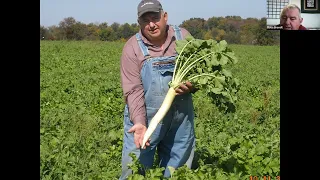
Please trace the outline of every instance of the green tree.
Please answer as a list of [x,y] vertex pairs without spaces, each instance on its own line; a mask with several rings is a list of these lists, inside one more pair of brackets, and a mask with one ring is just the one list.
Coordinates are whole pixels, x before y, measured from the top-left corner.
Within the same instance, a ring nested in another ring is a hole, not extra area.
[[267,30],[266,22],[266,18],[263,18],[259,21],[258,28],[256,31],[256,44],[259,45],[273,45],[277,43],[277,34],[275,32],[277,31],[273,31]]
[[111,23],[111,28],[112,28],[116,36],[116,39],[120,39],[121,37],[119,32],[120,24],[116,22],[115,21],[112,25]]
[[108,27],[108,23],[106,22],[102,22],[104,23],[100,23],[98,27],[101,29],[106,29]]
[[218,32],[216,33],[218,33],[216,37],[214,38],[218,41],[224,40],[224,39],[226,35],[226,32],[222,29],[218,29]]
[[64,18],[61,22],[60,20],[59,27],[60,29],[61,27],[62,39],[66,39],[70,40],[74,39],[74,34],[72,26],[75,24],[76,24],[76,22],[75,18],[71,17],[66,17],[68,18]]
[[205,32],[204,37],[205,40],[212,39],[213,39],[212,32],[213,31],[209,30]]
[[53,25],[54,26],[49,26],[48,29],[48,39],[51,40],[61,40],[65,39],[65,35],[63,31],[60,27]]
[[256,38],[256,33],[258,28],[258,24],[257,23],[247,22],[241,26],[240,29],[240,43],[243,44],[252,44],[252,43]]
[[210,19],[209,17],[205,24],[205,29],[210,30],[213,28],[217,28],[219,24],[219,22],[222,17],[211,17]]
[[110,27],[106,28],[105,28],[100,31],[99,36],[100,40],[105,41],[115,41],[116,39],[116,35],[112,28]]
[[240,33],[234,32],[228,32],[224,37],[224,41],[225,39],[228,43],[229,44],[240,44],[241,40],[240,42]]
[[128,39],[135,34],[135,32],[133,28],[127,23],[126,23],[122,25],[121,25],[119,29],[120,34],[121,38]]
[[49,38],[47,37],[48,35],[48,29],[43,26],[40,25],[40,40],[44,40]]
[[77,40],[81,40],[85,39],[88,29],[87,30],[87,25],[83,23],[79,22],[74,23],[76,24],[71,25],[72,32],[72,36],[71,39]]
[[133,30],[135,33],[139,32],[140,28],[140,27],[137,23],[133,23],[132,25],[131,23],[131,26]]
[[190,18],[189,20],[183,21],[183,22],[180,26],[188,30],[192,36],[199,39],[203,39],[205,32],[204,28],[205,22],[206,21],[202,18]]
[[97,25],[93,23],[89,23],[87,26],[86,37],[87,40],[99,40],[99,30],[98,32],[99,28],[98,25]]

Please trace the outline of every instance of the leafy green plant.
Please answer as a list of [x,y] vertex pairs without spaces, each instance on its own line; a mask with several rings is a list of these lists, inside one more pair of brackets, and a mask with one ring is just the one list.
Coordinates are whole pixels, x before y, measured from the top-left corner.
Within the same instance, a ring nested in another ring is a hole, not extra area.
[[235,111],[235,103],[237,99],[236,94],[239,89],[239,82],[235,77],[234,79],[231,72],[224,67],[230,64],[234,64],[238,61],[233,52],[227,45],[225,40],[218,42],[212,39],[208,40],[195,39],[191,35],[182,40],[176,41],[176,49],[178,56],[175,62],[175,66],[171,82],[169,84],[169,89],[163,102],[158,111],[152,119],[144,136],[142,147],[147,142],[160,121],[163,119],[170,107],[176,95],[175,89],[179,87],[182,82],[190,81],[196,88],[205,90],[207,95],[212,98],[212,102],[216,103],[220,109],[230,110]]

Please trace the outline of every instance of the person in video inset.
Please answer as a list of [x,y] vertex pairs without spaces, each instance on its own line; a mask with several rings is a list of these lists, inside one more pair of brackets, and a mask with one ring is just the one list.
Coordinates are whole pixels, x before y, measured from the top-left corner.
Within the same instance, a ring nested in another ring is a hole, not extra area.
[[307,28],[306,28],[302,25],[303,19],[301,16],[301,11],[299,7],[293,4],[288,4],[290,5],[285,6],[282,11],[280,17],[280,24],[278,25],[282,26],[283,30],[307,30]]

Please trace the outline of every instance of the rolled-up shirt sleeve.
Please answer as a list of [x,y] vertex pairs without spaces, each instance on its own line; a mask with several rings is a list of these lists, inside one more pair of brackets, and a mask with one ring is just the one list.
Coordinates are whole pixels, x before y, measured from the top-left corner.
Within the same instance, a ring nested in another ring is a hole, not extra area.
[[140,72],[140,66],[136,55],[132,46],[132,45],[126,43],[122,51],[120,73],[121,71],[121,83],[123,91],[124,99],[128,106],[130,117],[130,119],[134,124],[139,123],[146,125],[146,112],[144,98],[144,92],[141,79]]

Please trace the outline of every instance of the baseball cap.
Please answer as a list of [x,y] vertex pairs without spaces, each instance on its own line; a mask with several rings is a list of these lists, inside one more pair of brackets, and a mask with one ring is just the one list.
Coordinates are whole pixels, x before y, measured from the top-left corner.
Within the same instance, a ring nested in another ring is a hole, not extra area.
[[142,0],[138,5],[138,9],[137,7],[138,13],[138,17],[141,17],[144,13],[149,12],[159,12],[162,10],[162,6],[161,3],[157,0]]

